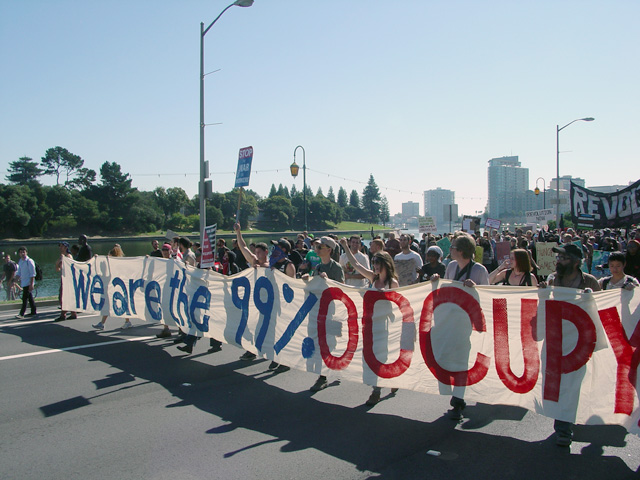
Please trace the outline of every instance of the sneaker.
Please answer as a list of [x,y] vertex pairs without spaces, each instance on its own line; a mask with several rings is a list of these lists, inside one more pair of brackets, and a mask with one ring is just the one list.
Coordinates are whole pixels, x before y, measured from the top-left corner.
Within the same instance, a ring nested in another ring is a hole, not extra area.
[[572,443],[572,439],[570,436],[560,435],[556,435],[556,445],[564,447],[569,447]]
[[370,396],[366,403],[367,406],[373,406],[379,402],[380,400],[380,392],[378,391],[373,391]]
[[14,318],[19,319],[23,319],[25,318],[24,315],[19,314],[14,316],[16,317]]
[[95,323],[97,324],[92,325],[93,328],[97,330],[104,330],[104,324],[101,322]]
[[319,376],[315,383],[314,384],[310,389],[310,391],[315,392],[321,391],[321,390],[325,389],[328,385],[327,378],[324,376]]
[[186,336],[182,331],[179,331],[176,338],[173,341],[174,345],[175,344],[183,343]]
[[155,336],[158,338],[170,338],[172,335],[170,331],[171,330],[165,329],[167,330],[163,329],[163,330]]
[[396,388],[392,388],[391,391],[391,395],[395,395],[398,391],[400,389]]
[[26,316],[30,317],[34,317],[38,315],[37,314],[36,312],[32,312],[26,315]]
[[282,373],[286,372],[290,370],[290,367],[280,364],[275,370],[276,373]]
[[66,319],[65,315],[60,315],[59,317],[55,318],[54,322],[58,322],[66,320]]
[[191,354],[193,350],[192,346],[186,345],[182,345],[184,346],[178,346],[177,349],[184,352],[188,354]]
[[252,361],[256,359],[257,357],[257,355],[251,352],[247,351],[240,357],[240,360],[247,361]]
[[208,351],[209,353],[213,353],[218,352],[222,350],[222,342],[212,339],[210,341],[210,347]]
[[76,313],[72,313],[68,318],[70,320],[76,319],[78,318]]
[[128,329],[133,327],[133,326],[130,321],[126,321],[122,327],[121,326],[121,330],[123,330]]
[[275,361],[272,361],[268,367],[268,370],[275,370],[281,365]]

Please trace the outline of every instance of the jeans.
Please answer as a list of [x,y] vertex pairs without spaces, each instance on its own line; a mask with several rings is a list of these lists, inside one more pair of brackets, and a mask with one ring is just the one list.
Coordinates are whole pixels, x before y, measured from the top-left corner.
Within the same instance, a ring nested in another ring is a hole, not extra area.
[[31,290],[30,291],[29,286],[25,286],[27,287],[23,287],[22,294],[22,306],[20,312],[21,317],[26,313],[27,302],[28,302],[31,310],[31,314],[34,315],[36,314],[36,307]]

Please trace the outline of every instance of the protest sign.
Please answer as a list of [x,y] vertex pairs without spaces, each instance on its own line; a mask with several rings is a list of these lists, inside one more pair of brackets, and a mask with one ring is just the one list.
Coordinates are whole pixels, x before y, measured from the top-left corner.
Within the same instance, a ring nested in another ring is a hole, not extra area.
[[447,237],[445,237],[435,243],[442,249],[443,253],[443,258],[440,260],[443,260],[449,256],[450,250],[451,240]]
[[539,267],[537,274],[543,276],[547,276],[556,270],[556,254],[551,250],[558,245],[554,242],[535,242],[536,254],[536,262]]
[[208,268],[213,266],[215,262],[215,257],[213,249],[216,244],[217,228],[217,224],[215,224],[205,228],[204,243],[202,246],[202,253],[200,261],[200,268]]
[[496,242],[496,260],[498,264],[499,264],[506,260],[510,258],[510,254],[511,248],[510,241]]
[[429,216],[425,217],[419,217],[419,226],[418,230],[420,234],[425,233],[437,233],[437,228],[435,218],[436,217]]
[[307,283],[267,268],[250,268],[230,277],[184,265],[170,259],[147,257],[118,258],[98,256],[85,263],[63,257],[61,309],[176,325],[186,333],[218,339],[299,370],[325,375],[337,371],[344,380],[442,395],[452,394],[473,401],[520,406],[553,418],[582,424],[620,424],[633,433],[640,434],[637,383],[638,355],[632,355],[640,337],[640,289],[577,294],[575,289],[487,286],[465,287],[459,282],[442,280],[386,291],[352,288],[317,276]]
[[485,230],[496,229],[494,230],[499,230],[501,225],[501,221],[500,220],[487,218],[485,224]]

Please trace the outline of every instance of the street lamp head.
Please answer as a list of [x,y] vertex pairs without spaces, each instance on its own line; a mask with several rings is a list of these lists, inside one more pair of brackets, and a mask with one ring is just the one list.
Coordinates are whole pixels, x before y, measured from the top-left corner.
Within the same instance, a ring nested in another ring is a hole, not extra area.
[[583,118],[580,120],[591,122],[589,121],[593,121],[596,119],[592,117],[585,117],[587,118]]
[[294,162],[291,164],[290,169],[291,174],[294,178],[297,177],[297,176],[299,172],[299,167],[296,163],[294,159]]
[[233,5],[243,7],[249,7],[253,5],[254,1],[255,0],[236,0],[233,4]]
[[538,196],[540,194],[540,190],[537,186],[534,191],[535,195]]

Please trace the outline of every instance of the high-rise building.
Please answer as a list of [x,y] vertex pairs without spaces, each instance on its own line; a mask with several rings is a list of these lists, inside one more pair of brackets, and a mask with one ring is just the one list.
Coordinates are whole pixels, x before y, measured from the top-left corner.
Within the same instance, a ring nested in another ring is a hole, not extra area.
[[438,188],[437,189],[424,191],[424,215],[434,217],[439,231],[448,231],[448,226],[450,222],[449,213],[451,213],[452,221],[455,222],[458,215],[458,207],[455,203],[455,191]]
[[526,192],[529,188],[529,172],[527,168],[522,168],[518,156],[507,156],[489,160],[488,175],[488,216],[493,219],[506,220],[514,218],[520,218],[524,215],[526,199]]
[[402,217],[405,221],[410,218],[419,216],[419,203],[417,202],[410,201],[402,204]]

